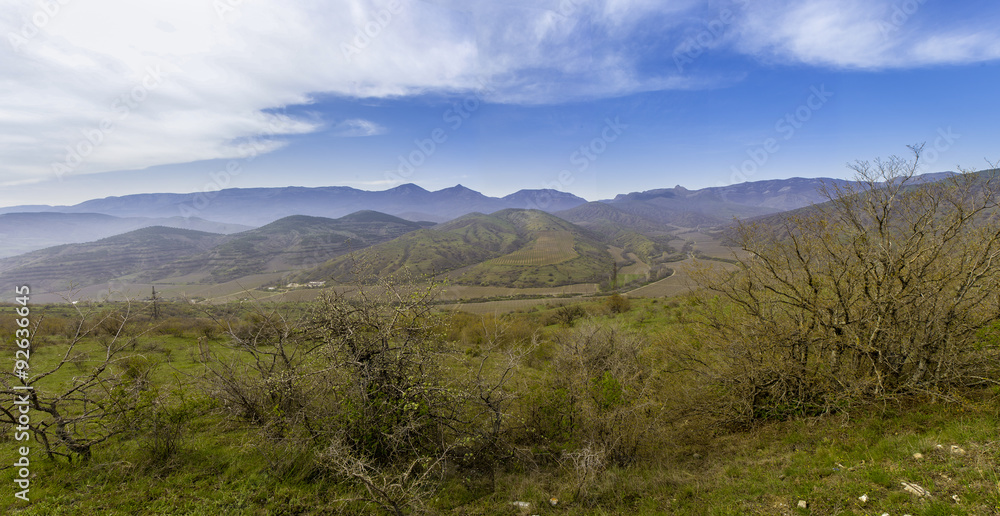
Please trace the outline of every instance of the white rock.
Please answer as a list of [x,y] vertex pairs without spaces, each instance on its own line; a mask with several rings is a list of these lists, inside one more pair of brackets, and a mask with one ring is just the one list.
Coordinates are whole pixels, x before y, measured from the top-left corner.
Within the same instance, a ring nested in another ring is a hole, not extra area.
[[807,501],[803,500],[799,500],[797,504],[798,509],[799,508],[806,509],[808,505]]
[[931,493],[924,488],[916,484],[908,482],[900,482],[905,491],[915,495],[919,497],[931,497]]
[[867,494],[863,494],[858,498],[862,503],[866,503],[868,500],[869,499]]

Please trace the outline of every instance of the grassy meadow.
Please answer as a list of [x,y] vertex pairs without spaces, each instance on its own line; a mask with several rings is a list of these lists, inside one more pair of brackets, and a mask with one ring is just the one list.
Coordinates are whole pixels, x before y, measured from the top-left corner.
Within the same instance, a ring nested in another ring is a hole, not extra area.
[[[727,515],[841,514],[986,515],[1000,512],[1000,389],[972,389],[949,395],[887,399],[826,414],[738,426],[728,425],[709,404],[716,397],[693,387],[697,376],[678,367],[677,353],[690,353],[706,308],[696,297],[665,299],[629,299],[625,306],[613,306],[609,299],[565,300],[567,306],[545,306],[534,300],[508,314],[437,311],[434,332],[444,345],[446,376],[458,378],[472,365],[500,371],[504,361],[487,357],[508,350],[518,360],[504,389],[511,397],[503,420],[505,451],[486,464],[454,462],[438,470],[405,514],[522,515],[650,514]],[[391,514],[372,500],[362,484],[316,464],[316,451],[281,439],[255,423],[236,416],[215,393],[206,356],[221,362],[247,360],[231,339],[259,321],[260,313],[238,303],[203,307],[168,303],[158,307],[160,317],[152,319],[149,305],[135,305],[124,333],[110,324],[78,341],[67,363],[37,386],[52,393],[66,390],[101,361],[110,341],[125,338],[123,349],[111,366],[115,373],[142,379],[146,404],[128,429],[95,446],[90,460],[46,459],[38,442],[32,441],[30,503],[14,499],[13,468],[0,472],[7,493],[0,504],[6,514],[45,515],[70,514]],[[586,376],[576,387],[564,379],[579,372],[566,364],[569,341],[598,334],[603,327],[634,339],[635,376],[607,385]],[[92,316],[122,310],[121,303],[33,306],[33,319],[39,322],[31,360],[32,372],[46,371],[63,359],[79,318],[76,308]],[[13,306],[0,309],[4,351],[12,356]],[[312,308],[311,304],[263,305],[293,320]],[[12,462],[17,444],[6,425],[0,439],[7,465]],[[930,491],[930,498],[906,493],[902,482],[912,482]],[[566,412],[566,403],[578,403],[581,412]],[[573,415],[594,418],[590,422],[566,420]],[[575,387],[583,398],[566,401]]]

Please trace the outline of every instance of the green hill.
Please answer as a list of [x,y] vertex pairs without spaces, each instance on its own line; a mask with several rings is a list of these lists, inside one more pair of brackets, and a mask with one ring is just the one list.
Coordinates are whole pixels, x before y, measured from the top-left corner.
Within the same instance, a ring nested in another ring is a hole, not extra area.
[[259,228],[234,235],[230,239],[206,252],[178,260],[143,275],[144,282],[183,277],[214,283],[228,281],[253,274],[309,268],[340,255],[386,241],[421,228],[420,224],[373,211],[362,211],[337,219],[297,215],[283,218]]
[[291,271],[313,267],[335,257],[398,237],[426,225],[371,211],[362,211],[338,219],[304,216],[290,216],[258,228],[231,235],[224,235],[164,227],[151,227],[87,243],[56,246],[0,261],[0,284],[15,279],[18,283],[28,282],[41,289],[63,289],[71,284],[80,287],[118,280],[135,283],[169,282],[178,283],[221,283],[260,273]]
[[393,274],[405,270],[412,274],[438,276],[458,284],[488,285],[522,287],[549,286],[601,281],[608,273],[612,259],[601,236],[550,214],[536,210],[505,209],[489,215],[474,213],[434,227],[413,232],[391,241],[333,260],[296,276],[298,282],[325,280],[348,281],[354,278],[358,264],[363,264],[367,273],[381,275]]
[[676,250],[668,243],[676,238],[671,232],[678,231],[676,227],[647,219],[639,215],[628,213],[614,206],[600,202],[591,202],[557,214],[566,220],[600,234],[612,245],[622,248],[624,253],[631,253],[647,264],[665,261],[676,254]]
[[63,289],[73,285],[81,287],[105,282],[161,266],[178,259],[208,250],[227,238],[223,235],[183,229],[154,226],[87,243],[63,245],[44,249],[0,261],[0,283],[6,286],[14,283],[31,285],[34,291]]

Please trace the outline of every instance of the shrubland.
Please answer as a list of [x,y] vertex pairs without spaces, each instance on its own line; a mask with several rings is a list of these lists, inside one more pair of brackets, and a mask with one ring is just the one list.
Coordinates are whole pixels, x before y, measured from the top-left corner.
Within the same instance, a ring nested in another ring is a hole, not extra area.
[[[438,311],[432,301],[436,287],[407,278],[371,277],[307,304],[239,303],[211,306],[184,303],[114,302],[36,306],[32,338],[32,502],[5,499],[6,512],[26,514],[797,514],[994,514],[1000,511],[998,330],[994,258],[1000,252],[992,174],[965,174],[933,186],[913,184],[916,159],[855,164],[860,177],[870,180],[856,190],[831,192],[831,202],[783,218],[742,223],[729,236],[745,250],[733,268],[706,267],[699,276],[705,288],[684,297],[635,300],[620,294],[531,312],[482,315]],[[14,450],[14,376],[3,373],[0,444]],[[13,357],[13,306],[0,307],[2,346]],[[906,493],[903,482],[921,486],[931,497]],[[15,471],[8,466],[0,476],[9,487]]]

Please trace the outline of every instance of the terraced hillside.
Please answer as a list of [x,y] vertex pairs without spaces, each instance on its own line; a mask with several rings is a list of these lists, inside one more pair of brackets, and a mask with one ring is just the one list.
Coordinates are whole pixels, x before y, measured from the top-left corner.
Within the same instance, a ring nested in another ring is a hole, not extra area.
[[521,249],[508,254],[488,261],[487,265],[506,266],[536,266],[553,265],[570,260],[579,256],[574,249],[574,237],[572,233],[564,231],[539,231],[536,239]]
[[250,275],[309,268],[337,256],[395,238],[408,232],[420,229],[421,224],[373,211],[362,211],[336,219],[298,215],[286,217],[256,229],[237,234],[206,252],[180,259],[143,274],[141,278],[144,282],[163,281],[178,281],[220,283]]
[[612,205],[601,202],[592,202],[558,213],[560,217],[600,234],[605,238],[612,247],[609,251],[613,253],[620,268],[630,268],[626,274],[646,275],[652,270],[654,278],[667,268],[662,264],[683,260],[687,256],[675,246],[671,245],[671,241],[677,242],[674,232],[679,231],[677,227],[651,220],[638,215],[626,212]]
[[223,235],[164,227],[147,228],[88,243],[57,246],[0,261],[0,284],[32,282],[37,290],[64,289],[71,285],[82,287],[113,281],[132,284],[166,283],[171,284],[220,284],[256,275],[305,269],[351,251],[390,240],[411,231],[419,230],[423,225],[378,212],[362,211],[337,219],[302,216],[286,217],[263,227],[231,235]]
[[56,246],[6,259],[0,260],[0,287],[7,288],[15,283],[31,285],[33,291],[65,289],[71,286],[84,286],[110,281],[155,268],[190,255],[204,252],[227,239],[225,235],[158,226],[154,226],[87,243]]
[[223,234],[230,234],[248,230],[253,227],[236,224],[220,223],[194,217],[186,218],[178,216],[157,218],[143,217],[132,217],[124,218],[96,213],[16,212],[0,213],[0,258],[15,256],[33,251],[66,244],[91,242],[147,227],[160,226]]
[[364,263],[368,268],[367,272],[382,275],[405,271],[411,274],[437,276],[456,284],[525,287],[553,286],[601,281],[609,274],[612,259],[601,236],[557,217],[538,210],[505,209],[489,215],[471,214],[434,227],[413,232],[396,239],[326,263],[296,276],[298,282],[326,280],[347,281],[354,277],[356,264]]

